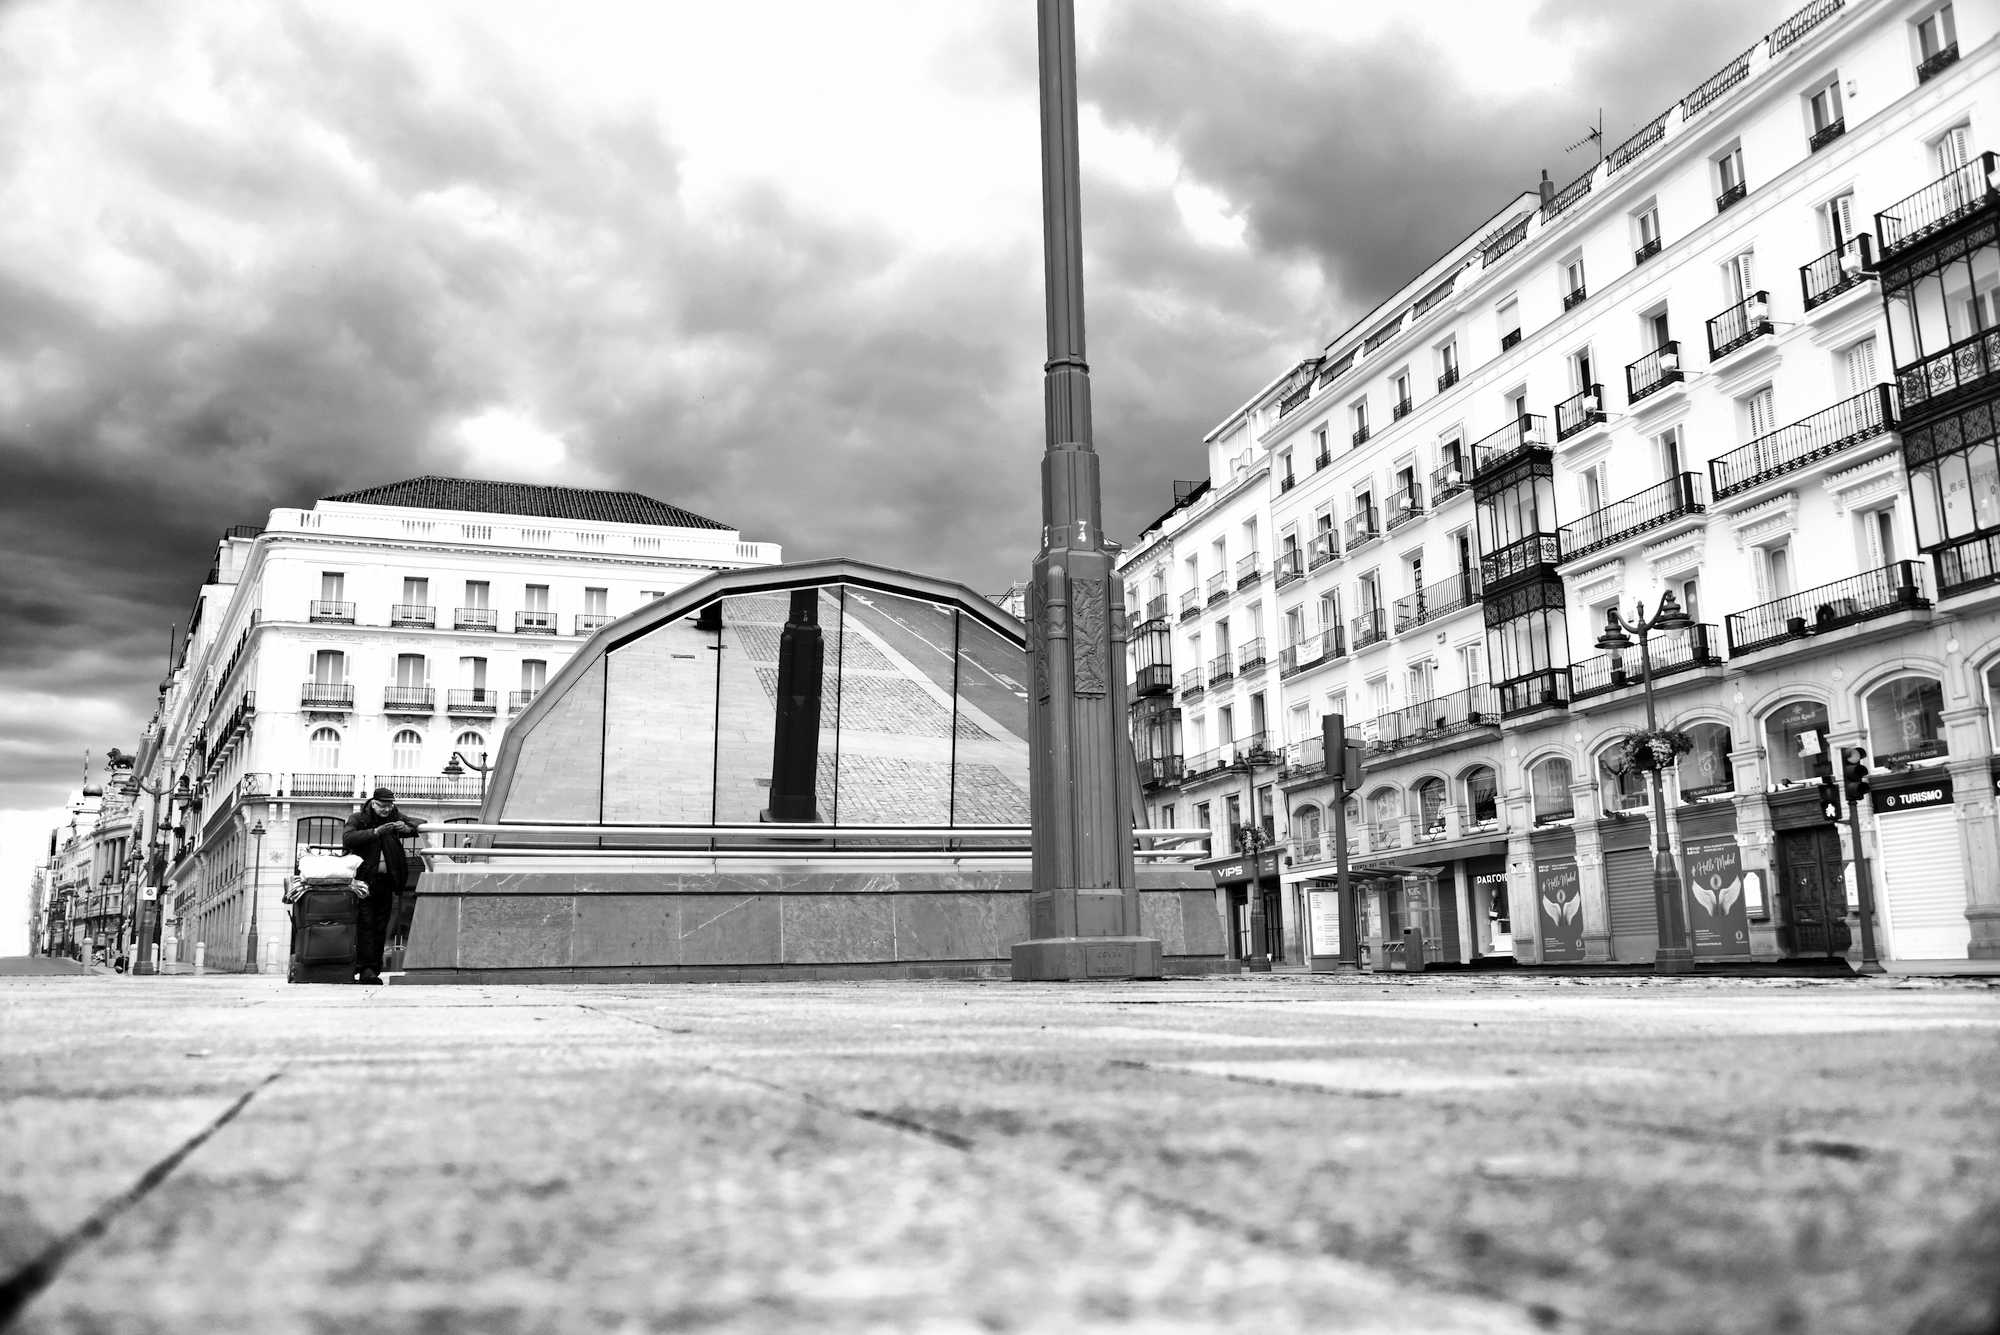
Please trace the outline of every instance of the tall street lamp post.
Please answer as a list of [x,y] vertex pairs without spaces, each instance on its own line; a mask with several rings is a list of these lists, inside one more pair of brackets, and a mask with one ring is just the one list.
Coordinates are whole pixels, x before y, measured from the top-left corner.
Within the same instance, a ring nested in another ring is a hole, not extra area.
[[495,766],[488,763],[488,753],[483,751],[479,753],[479,759],[476,763],[465,758],[461,752],[454,751],[442,771],[445,776],[455,778],[461,777],[468,769],[477,772],[480,777],[479,799],[483,808],[486,789],[486,777]]
[[258,820],[249,831],[255,842],[250,890],[250,912],[246,959],[243,971],[247,973],[260,973],[258,914],[258,902],[261,883],[261,846],[266,830],[262,822]]
[[[1654,845],[1653,885],[1659,943],[1655,960],[1656,973],[1677,973],[1690,971],[1694,959],[1681,883],[1669,846],[1664,790],[1664,769],[1656,765],[1651,771]],[[1640,648],[1647,732],[1657,731],[1655,693],[1650,661],[1649,635],[1655,631],[1684,630],[1693,623],[1670,589],[1663,593],[1652,619],[1645,618],[1643,602],[1635,605],[1635,618],[1625,618],[1615,605],[1608,609],[1605,630],[1596,643],[1601,650],[1622,651],[1630,647],[1635,634]]]
[[1246,920],[1250,939],[1245,954],[1245,965],[1249,972],[1271,972],[1272,962],[1268,946],[1269,927],[1262,882],[1262,858],[1264,851],[1275,845],[1275,838],[1254,821],[1233,825],[1232,831],[1238,847],[1246,855],[1250,876],[1246,907]]
[[1127,690],[1123,588],[1102,530],[1098,457],[1094,449],[1084,321],[1073,0],[1038,0],[1047,336],[1045,376],[1045,447],[1041,475],[1043,528],[1028,590],[1032,856],[1031,937],[1012,949],[1012,975],[1016,981],[1161,976],[1161,942],[1141,935],[1132,832],[1137,776],[1126,726]]

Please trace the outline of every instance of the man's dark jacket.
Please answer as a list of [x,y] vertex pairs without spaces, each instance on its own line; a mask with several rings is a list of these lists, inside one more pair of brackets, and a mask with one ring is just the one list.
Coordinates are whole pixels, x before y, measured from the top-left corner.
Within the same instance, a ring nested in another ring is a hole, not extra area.
[[400,891],[408,882],[408,863],[402,839],[398,835],[380,833],[377,827],[398,821],[414,829],[425,823],[421,819],[403,815],[395,806],[386,814],[377,816],[371,803],[364,803],[347,821],[342,840],[344,851],[361,856],[362,862],[356,874],[358,878],[372,882],[378,876]]

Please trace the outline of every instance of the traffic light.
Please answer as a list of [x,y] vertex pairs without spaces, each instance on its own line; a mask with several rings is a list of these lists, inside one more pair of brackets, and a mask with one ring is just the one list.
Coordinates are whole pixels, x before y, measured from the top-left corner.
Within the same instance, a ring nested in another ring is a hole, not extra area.
[[1861,798],[1869,793],[1868,767],[1865,762],[1866,750],[1860,747],[1847,747],[1842,749],[1842,772],[1845,797],[1850,804],[1858,803]]
[[1830,776],[1821,779],[1818,785],[1818,797],[1822,810],[1823,818],[1829,821],[1837,821],[1841,819],[1842,811],[1840,803],[1839,792],[1834,780]]
[[1362,783],[1362,760],[1365,748],[1359,743],[1347,743],[1344,748],[1343,761],[1343,781],[1346,792],[1357,792]]
[[1323,715],[1322,730],[1323,754],[1328,775],[1342,783],[1347,793],[1357,791],[1362,781],[1361,760],[1364,748],[1358,743],[1351,743],[1346,740],[1343,714]]

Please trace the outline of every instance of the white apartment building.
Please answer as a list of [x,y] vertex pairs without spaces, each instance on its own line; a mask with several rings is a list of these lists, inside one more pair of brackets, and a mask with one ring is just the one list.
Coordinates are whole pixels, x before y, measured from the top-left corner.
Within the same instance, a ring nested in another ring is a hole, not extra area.
[[274,510],[264,526],[233,529],[221,539],[141,757],[141,773],[154,773],[175,792],[174,846],[167,865],[166,957],[186,964],[199,940],[212,967],[240,968],[253,920],[259,923],[260,966],[281,968],[286,946],[281,884],[302,846],[336,844],[347,817],[374,786],[391,787],[404,808],[432,822],[475,819],[484,781],[479,773],[444,774],[455,752],[471,767],[492,761],[506,726],[595,629],[711,571],[779,563],[779,545],[744,541],[736,530],[638,493],[425,477],[321,499],[310,508]]
[[1823,804],[1843,746],[1867,747],[1874,770],[1861,824],[1884,956],[1905,961],[2000,956],[2000,829],[1995,810],[1995,692],[2000,675],[2000,469],[1993,442],[2000,375],[2000,202],[1992,150],[2000,136],[2000,5],[1991,0],[1815,0],[1569,183],[1522,194],[1318,353],[1268,384],[1208,437],[1210,476],[1135,542],[1121,564],[1134,596],[1135,739],[1153,819],[1205,820],[1224,835],[1231,801],[1286,839],[1269,945],[1293,963],[1310,949],[1306,894],[1331,883],[1330,794],[1318,743],[1322,716],[1339,713],[1367,747],[1365,782],[1346,812],[1367,937],[1379,963],[1414,927],[1433,960],[1510,956],[1523,963],[1648,962],[1657,948],[1648,787],[1618,745],[1646,721],[1641,649],[1600,650],[1607,612],[1675,595],[1695,624],[1651,636],[1648,655],[1661,723],[1686,731],[1694,749],[1665,775],[1670,847],[1700,906],[1698,957],[1828,957],[1859,952],[1853,840]]

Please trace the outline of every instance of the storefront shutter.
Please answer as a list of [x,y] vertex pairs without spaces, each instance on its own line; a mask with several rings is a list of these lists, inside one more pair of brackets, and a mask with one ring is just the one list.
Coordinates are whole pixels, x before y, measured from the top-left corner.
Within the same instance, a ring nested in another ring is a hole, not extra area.
[[1614,957],[1622,962],[1645,962],[1654,958],[1658,948],[1657,916],[1653,900],[1651,852],[1646,847],[1607,851],[1604,855],[1604,870]]
[[1947,805],[1918,811],[1883,813],[1877,821],[1881,857],[1875,870],[1884,889],[1883,924],[1887,938],[1885,954],[1894,959],[1967,959],[1970,935],[1956,809]]

